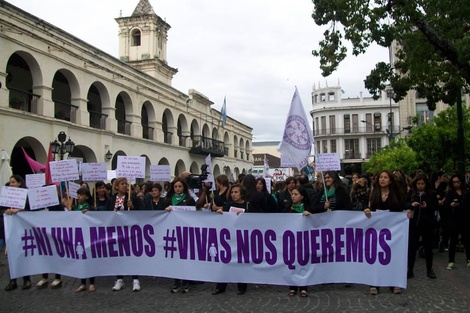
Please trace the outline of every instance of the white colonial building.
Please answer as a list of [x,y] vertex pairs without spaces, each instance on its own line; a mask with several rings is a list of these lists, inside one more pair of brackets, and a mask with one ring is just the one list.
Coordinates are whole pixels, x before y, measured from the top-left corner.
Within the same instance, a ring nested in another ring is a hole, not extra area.
[[347,164],[359,164],[365,162],[377,151],[389,144],[390,140],[402,136],[403,131],[408,132],[409,124],[401,125],[400,121],[398,105],[384,92],[379,100],[375,100],[371,97],[363,97],[362,92],[358,98],[341,98],[342,90],[340,86],[317,88],[314,85],[312,93],[312,104],[313,108],[310,112],[313,119],[313,127],[316,153],[339,153],[343,169]]
[[252,168],[252,128],[228,117],[226,126],[221,128],[221,113],[211,107],[214,103],[202,93],[192,89],[185,93],[171,87],[171,81],[178,70],[167,64],[167,38],[170,25],[155,14],[152,7],[147,0],[141,0],[131,16],[116,18],[119,28],[119,58],[114,57],[54,26],[4,1],[0,1],[0,147],[12,156],[11,164],[14,172],[23,175],[28,173],[28,167],[22,152],[21,147],[34,159],[45,165],[50,142],[62,132],[75,143],[73,152],[61,156],[80,159],[84,162],[109,162],[109,169],[115,169],[118,155],[146,156],[147,175],[150,165],[170,165],[173,176],[188,170],[197,174],[209,152],[213,158],[214,176],[222,173],[238,175]]

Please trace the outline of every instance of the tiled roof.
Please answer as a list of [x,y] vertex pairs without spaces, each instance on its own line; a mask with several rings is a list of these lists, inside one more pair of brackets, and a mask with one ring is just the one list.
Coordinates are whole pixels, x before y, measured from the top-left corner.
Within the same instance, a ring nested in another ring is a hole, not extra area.
[[133,13],[132,12],[132,16],[137,16],[144,15],[155,14],[155,13],[152,6],[149,2],[148,0],[140,0]]

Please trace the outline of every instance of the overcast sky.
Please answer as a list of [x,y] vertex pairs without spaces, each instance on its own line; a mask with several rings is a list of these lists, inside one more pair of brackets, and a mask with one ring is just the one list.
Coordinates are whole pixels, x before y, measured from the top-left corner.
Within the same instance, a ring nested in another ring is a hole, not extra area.
[[[227,115],[253,128],[253,141],[281,140],[285,122],[294,90],[297,85],[307,116],[312,108],[311,95],[313,84],[336,86],[339,80],[344,92],[343,97],[358,97],[361,91],[367,96],[363,81],[377,61],[388,61],[388,50],[376,47],[360,57],[349,56],[328,79],[321,76],[318,59],[312,56],[311,51],[317,48],[325,29],[315,25],[311,16],[314,7],[310,0],[242,0],[234,1],[212,0],[149,0],[155,12],[171,26],[168,35],[168,64],[179,70],[173,80],[173,87],[185,93],[194,88],[214,102],[213,108],[220,111],[225,95],[227,99]],[[85,0],[75,1],[53,0],[7,0],[12,4],[64,30],[113,56],[118,57],[118,25],[113,18],[130,16],[137,5],[139,0]]]

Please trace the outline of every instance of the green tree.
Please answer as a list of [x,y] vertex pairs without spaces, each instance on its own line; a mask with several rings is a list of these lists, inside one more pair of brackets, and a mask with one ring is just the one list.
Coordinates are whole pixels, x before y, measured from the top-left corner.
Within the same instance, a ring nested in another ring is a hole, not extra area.
[[467,0],[376,0],[372,1],[356,0],[312,0],[315,8],[312,17],[317,25],[327,25],[328,29],[324,33],[324,38],[320,41],[318,50],[313,51],[314,55],[320,57],[320,66],[324,76],[330,75],[347,55],[346,40],[352,44],[352,54],[357,55],[365,52],[370,45],[374,43],[389,48],[395,39],[400,45],[396,55],[397,59],[393,69],[391,64],[382,62],[378,63],[365,80],[365,86],[374,97],[379,97],[381,91],[390,84],[394,92],[394,100],[398,102],[412,89],[417,90],[421,97],[426,98],[429,109],[434,110],[436,102],[441,100],[449,104],[453,104],[462,86],[468,88],[470,80],[470,6]]
[[367,163],[363,164],[363,170],[366,172],[370,172],[374,173],[383,170],[387,170],[392,171],[398,169],[402,170],[405,173],[411,173],[416,172],[419,168],[419,164],[416,160],[417,154],[407,145],[405,141],[401,140],[392,145],[394,147],[388,146],[386,147],[372,156]]

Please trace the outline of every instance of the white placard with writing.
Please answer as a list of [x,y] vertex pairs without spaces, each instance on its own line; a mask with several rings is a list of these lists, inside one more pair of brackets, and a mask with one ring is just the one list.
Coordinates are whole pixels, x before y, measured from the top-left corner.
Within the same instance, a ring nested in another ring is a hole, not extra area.
[[234,207],[230,207],[229,212],[232,213],[236,213],[236,214],[245,212],[245,209],[241,208]]
[[334,171],[341,170],[339,154],[337,153],[324,153],[322,154],[317,154],[315,160],[315,169],[318,171]]
[[171,170],[170,165],[151,165],[150,168],[150,180],[158,182],[171,181]]
[[172,210],[175,211],[196,211],[196,207],[194,206],[171,206]]
[[107,164],[105,163],[83,163],[81,164],[82,176],[82,180],[85,181],[103,181],[107,179],[108,178],[107,174]]
[[77,192],[80,187],[81,187],[80,184],[75,183],[73,182],[69,182],[68,190],[69,194],[69,196],[75,199],[77,199]]
[[116,174],[116,170],[108,170],[107,173],[107,180],[110,181],[113,179],[117,177]]
[[0,194],[0,206],[11,208],[24,209],[26,202],[28,190],[24,188],[10,187],[2,186]]
[[28,195],[30,207],[31,210],[35,210],[48,207],[54,206],[59,204],[59,200],[57,192],[57,188],[54,184],[50,186],[42,187],[28,190]]
[[42,187],[45,185],[45,173],[39,173],[37,174],[27,174],[26,177],[26,186],[30,189],[32,189]]
[[138,178],[145,178],[145,157],[133,156],[118,156],[116,172],[117,177],[124,177],[133,179]]
[[51,173],[51,177],[53,182],[57,182],[77,180],[79,179],[78,168],[76,159],[70,159],[66,160],[56,161],[49,162],[50,166]]

